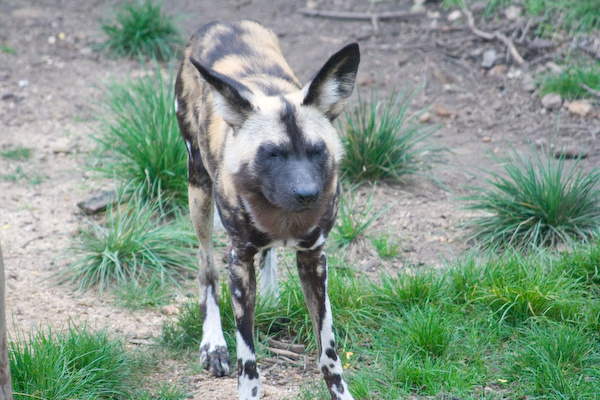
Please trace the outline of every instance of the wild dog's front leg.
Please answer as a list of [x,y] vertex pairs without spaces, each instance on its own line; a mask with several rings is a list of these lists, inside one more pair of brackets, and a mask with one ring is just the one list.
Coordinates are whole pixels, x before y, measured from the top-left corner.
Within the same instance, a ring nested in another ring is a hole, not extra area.
[[231,251],[229,269],[231,298],[236,326],[236,334],[238,365],[238,392],[239,400],[258,400],[261,395],[261,381],[257,365],[255,351],[253,335],[256,293],[256,278],[253,260],[256,250],[234,246]]
[[327,277],[327,262],[321,246],[317,250],[297,251],[297,262],[301,284],[313,325],[317,341],[319,353],[319,368],[323,375],[333,400],[354,400],[342,376],[342,363],[336,352],[333,328],[331,308],[328,292]]
[[229,357],[222,329],[218,301],[218,274],[214,262],[212,236],[214,204],[212,194],[212,182],[209,177],[201,162],[199,151],[192,149],[190,145],[188,149],[189,153],[189,182],[188,189],[190,214],[200,244],[199,255],[199,301],[203,322],[203,333],[200,348],[200,362],[209,372],[216,376],[223,376],[228,374],[230,370]]

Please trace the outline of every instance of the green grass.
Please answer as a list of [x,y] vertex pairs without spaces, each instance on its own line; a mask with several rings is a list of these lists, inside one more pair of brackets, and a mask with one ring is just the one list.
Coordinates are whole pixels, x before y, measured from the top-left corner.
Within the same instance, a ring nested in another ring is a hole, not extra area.
[[110,337],[106,331],[94,331],[85,326],[77,327],[70,325],[65,332],[56,332],[49,328],[45,332],[39,331],[28,334],[20,334],[9,343],[9,358],[15,400],[36,399],[71,400],[69,399],[124,399],[129,397],[136,373],[139,369],[138,363],[130,352],[126,351],[122,342]]
[[27,147],[19,146],[13,146],[6,149],[0,150],[0,156],[7,159],[18,161],[25,161],[30,159],[32,154],[32,149]]
[[159,275],[155,274],[150,278],[149,282],[140,282],[137,280],[132,280],[116,287],[114,290],[116,304],[123,307],[134,310],[147,309],[154,309],[169,304],[173,296],[172,288],[162,282]]
[[89,219],[78,236],[74,239],[69,251],[75,261],[60,273],[62,279],[78,285],[81,291],[96,285],[101,291],[107,288],[137,282],[141,285],[153,284],[157,278],[160,284],[177,283],[177,279],[184,274],[196,271],[197,263],[195,252],[196,238],[185,217],[181,216],[173,219],[165,217],[161,202],[143,202],[135,195],[131,200],[123,204],[123,197],[116,204],[107,206],[105,223],[101,224]]
[[141,196],[149,200],[160,198],[167,201],[174,207],[187,208],[187,171],[186,150],[181,138],[174,108],[173,69],[170,67],[168,78],[164,78],[161,70],[157,66],[152,70],[145,70],[148,74],[143,77],[121,83],[110,83],[106,89],[106,97],[102,131],[97,137],[102,149],[101,164],[94,167],[104,176],[115,179],[133,188],[142,187]]
[[466,223],[466,227],[473,229],[469,237],[484,246],[494,246],[504,248],[513,246],[520,249],[526,249],[534,247],[554,247],[562,243],[591,240],[598,236],[600,224],[600,169],[595,168],[588,172],[584,171],[581,159],[570,161],[563,159],[546,158],[533,148],[530,157],[518,154],[515,150],[503,157],[493,156],[496,161],[504,167],[504,174],[489,173],[484,186],[475,188],[477,193],[464,199],[468,201],[465,208],[486,213]]
[[563,97],[568,99],[585,98],[596,98],[583,88],[582,84],[587,86],[593,90],[600,90],[600,63],[595,62],[590,65],[571,65],[563,72],[557,75],[548,75],[542,80],[541,91],[542,94],[551,93],[558,93]]
[[8,173],[4,174],[0,174],[0,178],[14,183],[19,182],[25,181],[32,185],[40,185],[47,176],[43,175],[36,171],[31,173],[27,173],[20,165],[15,168],[9,165],[8,168]]
[[[493,253],[473,253],[441,270],[424,270],[413,275],[385,276],[374,282],[347,269],[330,268],[330,293],[339,353],[352,394],[357,400],[423,398],[489,398],[595,399],[600,390],[600,366],[599,291],[591,290],[596,281],[595,267],[600,253],[599,243],[586,243],[560,255],[545,250],[526,255],[517,252]],[[315,352],[312,330],[296,275],[290,273],[290,280],[282,282],[280,303],[277,307],[267,306],[259,298],[256,317],[256,329],[258,360],[269,355],[263,343],[266,336],[283,336],[307,344],[307,352]],[[164,325],[163,339],[167,345],[177,335],[187,335],[189,342],[187,350],[196,353],[201,335],[200,311],[196,303],[191,303],[189,311],[185,311],[175,320]],[[232,312],[225,284],[221,296],[223,323],[230,349],[234,349]],[[323,383],[318,380],[301,391],[300,399],[328,399]],[[482,387],[489,387],[483,397]]]
[[340,123],[345,154],[340,167],[344,177],[354,182],[369,181],[373,182],[381,180],[402,181],[405,175],[418,173],[423,170],[424,162],[431,153],[440,150],[428,141],[434,129],[420,124],[415,115],[409,116],[409,104],[416,92],[409,94],[406,90],[399,92],[393,91],[388,101],[382,101],[378,99],[378,90],[373,90],[368,101],[364,100],[358,92],[358,102],[351,110],[344,113],[344,122]]
[[3,53],[7,54],[16,55],[17,53],[15,49],[11,46],[10,45],[2,44],[0,47],[0,51]]
[[168,60],[174,57],[178,49],[183,43],[178,30],[176,20],[171,16],[164,13],[162,4],[152,0],[134,1],[122,3],[115,12],[114,21],[102,23],[101,29],[108,36],[108,40],[99,47],[108,51],[113,57],[131,57],[146,56],[160,60]]
[[379,256],[386,259],[392,258],[398,255],[400,251],[399,243],[394,241],[388,233],[377,237],[371,238],[371,241],[375,247]]
[[335,249],[340,248],[344,249],[361,237],[365,237],[367,230],[371,224],[385,213],[391,206],[384,207],[377,212],[373,212],[375,188],[374,186],[361,207],[357,199],[359,196],[358,187],[354,186],[346,190],[342,190],[336,224],[334,226],[330,234],[329,245]]

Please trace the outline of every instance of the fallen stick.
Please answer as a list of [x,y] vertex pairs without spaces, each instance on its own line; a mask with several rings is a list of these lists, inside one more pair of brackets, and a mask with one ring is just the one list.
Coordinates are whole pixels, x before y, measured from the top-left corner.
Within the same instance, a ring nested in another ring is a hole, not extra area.
[[590,88],[590,87],[583,83],[580,83],[580,87],[590,94],[600,98],[600,91]]
[[504,43],[507,47],[511,55],[519,65],[524,65],[526,62],[519,53],[511,39],[508,38],[505,34],[498,30],[491,33],[483,31],[477,28],[475,24],[474,18],[470,10],[465,6],[463,7],[463,11],[467,17],[467,21],[468,25],[473,33],[477,36],[486,40],[492,40],[497,39]]
[[402,11],[373,13],[364,13],[339,11],[323,10],[309,9],[305,8],[300,10],[302,14],[306,16],[327,18],[336,19],[359,20],[370,20],[374,30],[378,30],[378,21],[381,20],[408,19],[423,17],[424,13],[422,12]]

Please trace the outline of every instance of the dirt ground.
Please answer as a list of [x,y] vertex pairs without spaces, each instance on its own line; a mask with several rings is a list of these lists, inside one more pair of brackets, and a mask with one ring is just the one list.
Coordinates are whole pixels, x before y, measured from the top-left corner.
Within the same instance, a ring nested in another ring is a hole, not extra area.
[[[300,9],[307,8],[357,12],[410,10],[413,0],[372,2],[365,0],[283,0],[195,1],[185,0],[168,2],[167,11],[181,16],[180,27],[186,39],[201,25],[212,20],[252,18],[272,28],[277,33],[285,56],[301,81],[306,82],[334,51],[351,41],[358,41],[363,54],[357,82],[365,94],[379,81],[383,97],[396,88],[424,86],[424,90],[413,99],[413,110],[431,105],[429,124],[440,125],[433,139],[450,150],[428,172],[438,183],[419,177],[410,178],[406,184],[377,185],[376,205],[392,204],[392,208],[372,228],[398,239],[402,250],[398,258],[382,267],[400,272],[405,268],[442,267],[443,260],[455,258],[468,249],[458,224],[471,216],[456,197],[466,194],[483,169],[498,169],[487,155],[510,147],[527,150],[528,143],[544,143],[556,128],[559,112],[543,109],[538,94],[527,86],[550,66],[538,58],[569,43],[557,41],[548,48],[522,45],[518,47],[527,61],[537,61],[520,67],[506,60],[506,48],[497,41],[487,42],[473,36],[463,17],[449,23],[448,12],[435,1],[425,3],[426,14],[407,20],[379,21],[377,31],[368,20],[337,20],[303,16]],[[0,234],[7,272],[7,304],[10,330],[64,325],[71,319],[124,335],[133,347],[159,334],[162,323],[169,317],[159,310],[132,312],[116,307],[112,299],[94,292],[78,293],[71,287],[57,284],[51,276],[72,262],[64,252],[83,217],[76,204],[97,190],[112,187],[110,182],[102,181],[83,171],[94,147],[89,135],[100,126],[94,118],[102,98],[102,82],[140,74],[140,64],[134,60],[114,60],[92,50],[93,45],[104,40],[100,25],[118,1],[22,0],[0,0],[0,44],[15,49],[15,54],[0,51],[0,150],[21,146],[33,148],[32,158],[25,162],[0,158]],[[561,109],[556,145],[586,150],[588,167],[599,165],[600,109],[597,104],[584,119]],[[155,379],[189,384],[193,399],[235,399],[236,378],[213,379],[180,361],[170,361],[162,365]],[[293,398],[294,390],[315,378],[314,368],[278,367],[265,374],[265,399]],[[355,260],[355,269],[376,275],[379,265],[371,254]],[[504,25],[509,36],[526,20],[508,21],[501,20],[480,27],[491,30]],[[482,53],[491,49],[497,50],[496,67],[488,70],[481,67]],[[33,184],[30,179],[41,179],[41,183]],[[15,181],[7,176],[21,176]]]

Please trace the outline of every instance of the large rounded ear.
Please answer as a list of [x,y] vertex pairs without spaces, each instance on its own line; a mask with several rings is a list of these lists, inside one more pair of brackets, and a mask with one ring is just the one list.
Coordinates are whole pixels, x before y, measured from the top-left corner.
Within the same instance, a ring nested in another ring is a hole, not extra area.
[[190,57],[191,63],[197,68],[204,80],[208,83],[212,90],[214,107],[217,113],[222,116],[226,123],[234,127],[238,127],[242,125],[253,109],[250,99],[251,95],[250,91],[242,84],[234,80],[211,69],[205,67],[192,57]]
[[332,121],[340,114],[343,108],[345,101],[352,93],[355,83],[357,71],[360,60],[359,44],[353,43],[346,46],[332,56],[320,70],[312,81],[305,88],[306,93],[303,104],[315,106],[320,110]]

